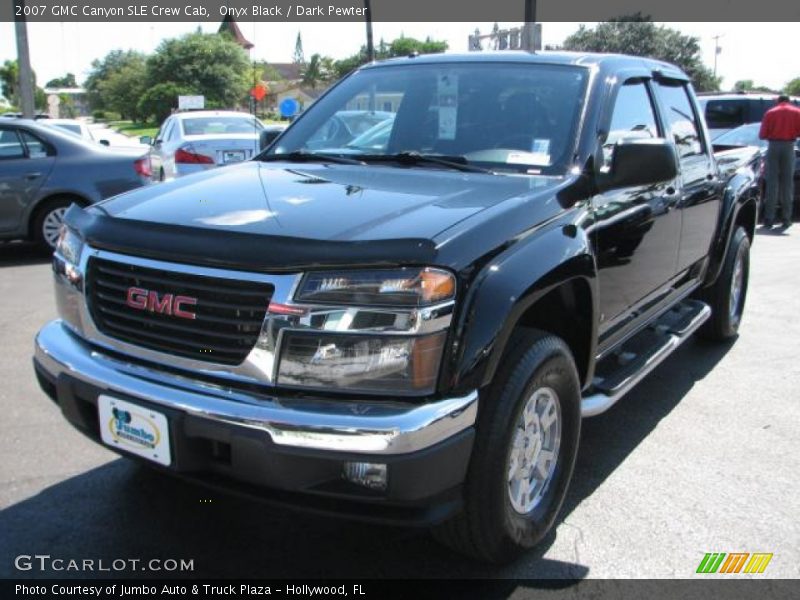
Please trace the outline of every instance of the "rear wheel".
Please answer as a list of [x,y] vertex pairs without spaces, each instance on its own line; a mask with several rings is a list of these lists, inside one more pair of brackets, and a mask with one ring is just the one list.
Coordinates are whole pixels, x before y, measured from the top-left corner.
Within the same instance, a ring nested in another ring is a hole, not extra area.
[[701,299],[710,305],[712,312],[711,316],[698,331],[700,337],[712,341],[725,341],[737,335],[745,304],[749,277],[749,259],[750,243],[747,235],[742,227],[737,227],[732,236],[721,271],[715,283],[701,293]]
[[435,538],[456,550],[479,559],[497,563],[511,560],[540,542],[552,528],[565,497],[577,453],[580,428],[580,386],[576,368],[569,349],[561,339],[540,331],[526,330],[515,334],[508,345],[514,350],[503,360],[505,365],[486,394],[482,394],[477,434],[465,490],[465,507],[463,512],[434,530]]
[[34,218],[32,228],[32,232],[34,240],[42,249],[52,251],[57,243],[60,230],[63,223],[64,217],[73,200],[68,198],[57,198],[47,202],[37,209]]

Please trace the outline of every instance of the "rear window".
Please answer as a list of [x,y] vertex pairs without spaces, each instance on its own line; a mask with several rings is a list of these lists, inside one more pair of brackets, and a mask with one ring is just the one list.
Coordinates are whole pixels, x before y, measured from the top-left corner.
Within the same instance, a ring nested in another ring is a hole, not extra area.
[[[708,127],[714,129],[729,129],[737,127],[747,122],[746,101],[737,99],[735,100],[709,100],[706,105],[705,114]],[[759,116],[757,120],[761,120]]]
[[251,134],[255,132],[259,132],[262,128],[261,124],[252,118],[242,117],[199,117],[193,118],[182,119],[182,126],[184,134],[188,136],[195,135],[232,134]]

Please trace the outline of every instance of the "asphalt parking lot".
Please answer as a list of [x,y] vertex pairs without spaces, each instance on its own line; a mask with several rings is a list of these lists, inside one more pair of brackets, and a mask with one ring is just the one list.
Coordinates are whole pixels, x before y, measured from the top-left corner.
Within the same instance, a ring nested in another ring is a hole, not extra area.
[[538,550],[508,567],[494,568],[470,562],[438,546],[425,531],[378,527],[302,515],[215,493],[152,472],[91,443],[65,423],[55,405],[38,389],[31,366],[32,340],[38,328],[55,315],[48,258],[21,244],[0,244],[0,329],[3,333],[3,357],[0,370],[0,577],[88,576],[92,573],[17,572],[13,558],[21,554],[46,554],[67,559],[161,558],[194,559],[194,577],[334,577],[377,578],[447,577],[692,578],[705,552],[767,552],[775,554],[762,577],[800,577],[800,360],[800,223],[786,234],[758,234],[752,256],[750,288],[741,335],[732,345],[712,346],[691,340],[606,415],[585,421],[576,473],[557,529]]

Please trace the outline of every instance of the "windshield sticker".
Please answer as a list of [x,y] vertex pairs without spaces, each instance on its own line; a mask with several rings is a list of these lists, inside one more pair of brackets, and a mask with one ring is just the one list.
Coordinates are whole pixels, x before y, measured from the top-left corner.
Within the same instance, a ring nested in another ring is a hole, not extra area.
[[550,155],[542,152],[525,152],[519,151],[517,152],[509,152],[506,158],[506,163],[511,164],[533,165],[544,166],[550,165]]
[[456,136],[458,87],[458,80],[457,76],[451,73],[443,73],[439,75],[437,84],[438,106],[438,115],[439,119],[438,128],[438,139],[443,140],[454,140]]
[[537,154],[545,155],[548,157],[547,161],[549,165],[550,145],[550,139],[534,139],[532,143],[531,149],[532,153]]

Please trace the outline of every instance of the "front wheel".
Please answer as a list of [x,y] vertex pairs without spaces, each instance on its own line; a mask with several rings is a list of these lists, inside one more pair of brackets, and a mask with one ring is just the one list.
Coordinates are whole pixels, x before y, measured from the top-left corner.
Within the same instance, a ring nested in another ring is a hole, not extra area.
[[509,343],[512,352],[508,355],[489,390],[481,396],[476,439],[465,488],[465,507],[463,512],[434,530],[435,538],[461,553],[493,563],[508,562],[539,543],[552,528],[565,497],[577,454],[580,429],[580,386],[576,368],[570,350],[560,338],[540,331],[526,330],[515,334]]
[[697,332],[702,338],[712,341],[725,341],[737,335],[744,309],[749,279],[749,261],[750,243],[747,235],[742,227],[737,227],[732,236],[721,271],[715,283],[701,293],[700,297],[710,305],[712,312],[711,316]]

